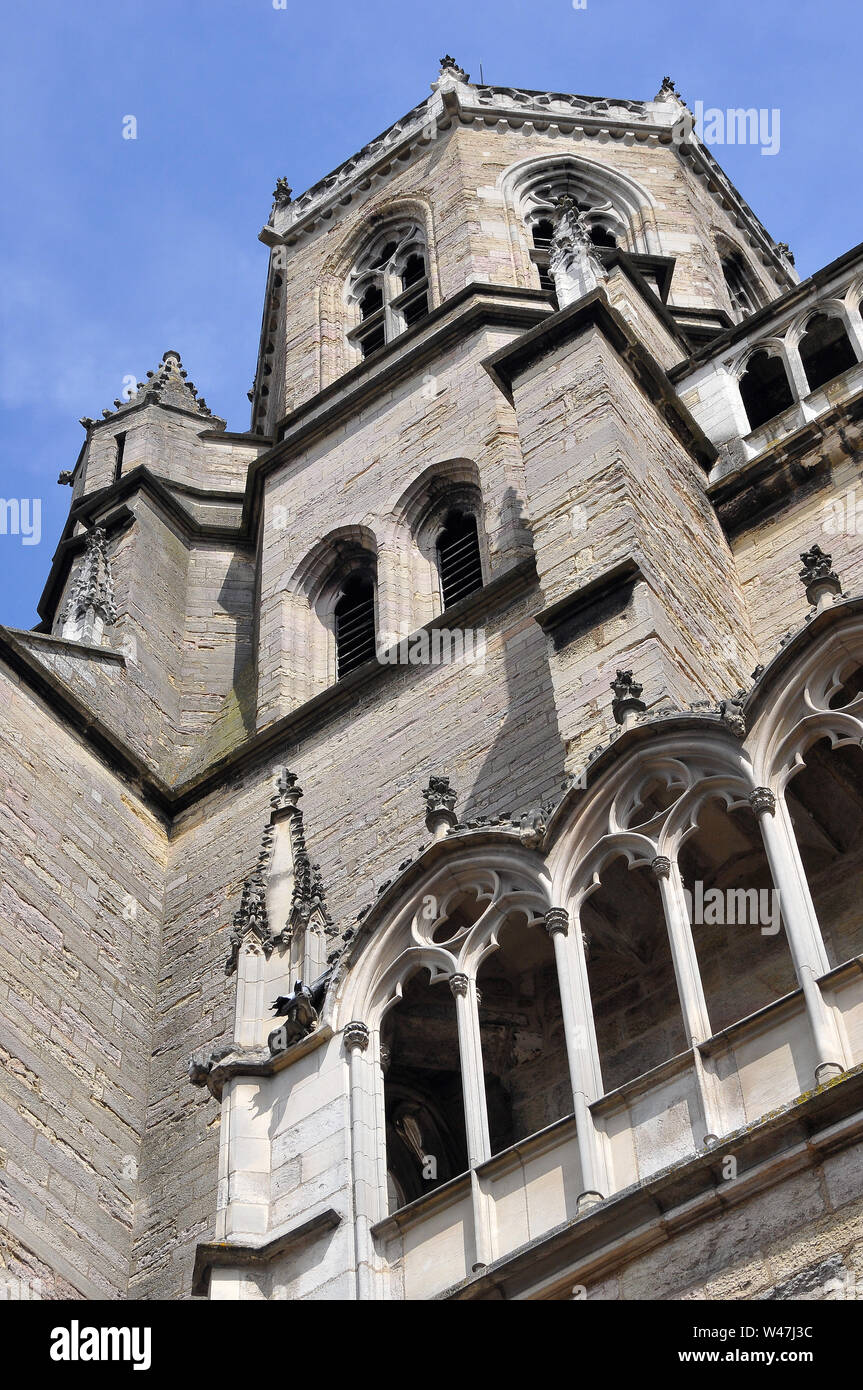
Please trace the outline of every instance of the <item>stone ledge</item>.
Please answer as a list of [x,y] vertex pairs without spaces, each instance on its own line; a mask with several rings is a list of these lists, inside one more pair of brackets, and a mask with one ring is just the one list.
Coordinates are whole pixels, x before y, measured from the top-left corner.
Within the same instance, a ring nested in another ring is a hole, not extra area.
[[[584,1215],[550,1231],[437,1295],[435,1299],[462,1301],[535,1297],[546,1299],[562,1295],[574,1283],[598,1282],[641,1254],[668,1243],[675,1234],[743,1202],[795,1173],[817,1165],[825,1157],[863,1140],[863,1064],[824,1085],[802,1095],[758,1121],[726,1136],[712,1149],[662,1171],[609,1197]],[[732,1185],[721,1178],[722,1160],[732,1148],[742,1171]]]
[[208,1297],[211,1271],[217,1268],[261,1269],[282,1255],[295,1250],[325,1232],[336,1228],[342,1222],[342,1215],[333,1208],[327,1209],[260,1245],[219,1242],[199,1243],[196,1248],[193,1272],[192,1297]]

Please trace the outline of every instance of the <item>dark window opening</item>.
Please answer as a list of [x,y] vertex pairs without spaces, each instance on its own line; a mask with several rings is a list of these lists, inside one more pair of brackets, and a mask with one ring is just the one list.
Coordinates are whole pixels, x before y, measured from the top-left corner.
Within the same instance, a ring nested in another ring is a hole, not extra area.
[[447,517],[444,528],[437,540],[438,559],[444,610],[456,603],[482,587],[482,570],[476,519],[470,514],[452,511]]
[[[786,788],[786,801],[831,968],[863,954],[863,916],[860,909],[860,884],[863,871],[863,750],[854,744],[832,747],[827,737],[806,749],[804,766],[794,776]],[[846,694],[859,688],[859,672],[849,679]]]
[[360,346],[363,358],[367,357],[373,352],[384,345],[386,340],[385,335],[385,327],[382,321],[367,333],[362,335],[359,339]]
[[588,972],[604,1091],[609,1092],[674,1056],[686,1047],[686,1037],[660,893],[656,881],[643,871],[630,869],[624,859],[618,858],[602,867],[600,887],[583,904],[580,921],[588,946]]
[[505,924],[499,935],[500,947],[483,961],[477,978],[481,1043],[491,1153],[496,1154],[572,1113],[573,1101],[567,1058],[562,1011],[553,946],[541,923],[529,925],[517,918]]
[[381,1039],[388,1058],[385,1071],[386,1146],[390,1211],[405,1205],[468,1169],[461,1072],[454,999],[446,982],[431,987],[424,969],[405,983],[401,1000],[386,1014]]
[[731,301],[740,318],[750,315],[759,308],[759,297],[755,289],[750,276],[741,258],[734,254],[721,259],[721,264],[723,273]]
[[607,228],[601,225],[595,225],[590,230],[590,234],[592,242],[596,246],[611,248],[616,248],[617,244],[617,240],[614,234]]
[[813,391],[856,364],[857,360],[843,324],[839,318],[818,313],[811,319],[799,344],[799,353],[809,386]]
[[533,224],[533,244],[535,248],[547,250],[550,246],[554,231],[554,227],[553,222],[549,219],[541,219]]
[[424,278],[426,273],[425,262],[421,255],[414,253],[407,258],[402,276],[402,285],[405,290],[418,281]]
[[116,450],[115,457],[114,476],[113,481],[116,483],[121,478],[126,436],[126,432],[122,432],[115,435],[115,442]]
[[383,294],[381,289],[376,285],[369,285],[360,299],[360,311],[362,319],[366,319],[383,307]]
[[335,625],[337,656],[337,675],[339,679],[372,658],[375,653],[375,605],[374,582],[369,574],[357,572],[349,577],[343,587],[342,594],[335,607]]
[[715,1034],[798,988],[793,963],[762,839],[755,815],[748,807],[730,811],[718,798],[702,805],[697,814],[697,831],[682,844],[677,860],[685,888],[689,893],[688,906],[694,943],[712,1030]]
[[749,422],[750,430],[754,430],[793,404],[794,399],[781,358],[764,350],[759,350],[753,354],[739,383],[740,392]]
[[426,292],[416,296],[402,306],[401,310],[406,328],[411,326],[427,315],[428,311],[428,298]]

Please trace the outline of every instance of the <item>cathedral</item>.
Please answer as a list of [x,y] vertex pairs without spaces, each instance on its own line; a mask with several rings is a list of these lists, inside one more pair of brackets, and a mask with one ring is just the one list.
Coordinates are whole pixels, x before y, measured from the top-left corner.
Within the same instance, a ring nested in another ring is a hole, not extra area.
[[0,1273],[56,1300],[759,1300],[863,1297],[863,268],[860,246],[804,279],[720,168],[669,77],[652,100],[605,99],[478,84],[448,55],[424,101],[299,197],[279,177],[262,239],[269,260],[249,428],[235,433],[203,400],[175,349],[98,419],[86,417],[65,525],[31,632],[0,627],[2,816],[0,1027]]

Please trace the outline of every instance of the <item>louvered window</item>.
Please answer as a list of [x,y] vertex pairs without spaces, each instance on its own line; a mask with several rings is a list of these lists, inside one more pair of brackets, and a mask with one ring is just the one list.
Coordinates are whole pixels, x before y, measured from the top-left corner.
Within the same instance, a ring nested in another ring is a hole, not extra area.
[[444,609],[450,608],[460,600],[482,587],[482,570],[476,520],[469,514],[454,512],[448,516],[443,530],[438,538],[437,546],[443,605]]
[[335,608],[335,624],[337,659],[337,674],[339,679],[375,656],[375,600],[374,583],[370,575],[356,572],[347,579]]

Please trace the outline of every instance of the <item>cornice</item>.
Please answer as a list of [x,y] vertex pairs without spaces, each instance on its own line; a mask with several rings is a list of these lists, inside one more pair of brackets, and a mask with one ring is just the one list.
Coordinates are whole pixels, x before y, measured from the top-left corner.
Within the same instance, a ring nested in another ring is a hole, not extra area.
[[727,211],[778,277],[792,284],[794,279],[769,233],[702,142],[693,133],[686,141],[674,142],[672,129],[686,105],[679,101],[615,99],[457,82],[434,85],[432,94],[292,202],[274,210],[273,221],[261,230],[260,239],[270,246],[281,244],[290,247],[336,217],[341,209],[390,174],[393,168],[410,161],[418,148],[432,144],[441,130],[447,132],[458,125],[480,124],[492,131],[501,122],[508,131],[526,127],[539,131],[556,130],[562,135],[672,146],[707,183],[708,189]]
[[463,342],[466,334],[492,324],[522,330],[546,319],[553,313],[550,297],[544,291],[473,282],[435,308],[419,322],[284,416],[275,429],[276,443],[250,465],[243,517],[244,534],[250,533],[258,507],[262,480],[275,468],[290,465],[294,454],[314,439],[328,434],[394,382],[410,376],[426,363],[434,360],[453,342]]
[[[365,691],[404,677],[405,667],[371,660],[297,708],[257,732],[222,757],[171,785],[144,763],[108,725],[92,712],[24,647],[15,630],[0,626],[0,655],[22,680],[48,703],[75,731],[87,738],[106,763],[132,783],[140,796],[169,820],[220,787],[254,761],[266,758],[327,720],[356,705]],[[476,593],[420,628],[417,633],[469,622],[501,609],[537,582],[533,555],[512,563]],[[423,667],[407,668],[421,678]],[[78,546],[83,542],[83,536],[72,541]]]

